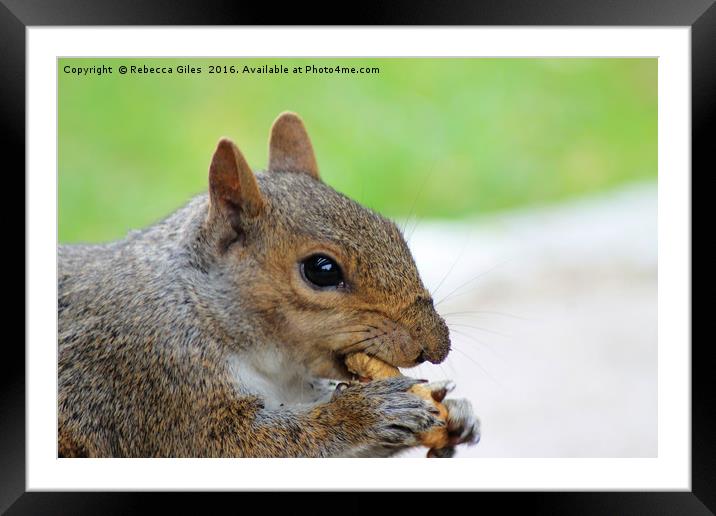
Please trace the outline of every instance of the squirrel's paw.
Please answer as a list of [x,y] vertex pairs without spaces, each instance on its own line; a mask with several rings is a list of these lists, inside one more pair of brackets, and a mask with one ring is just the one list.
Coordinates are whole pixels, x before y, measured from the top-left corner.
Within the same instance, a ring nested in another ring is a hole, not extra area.
[[399,447],[409,447],[421,445],[419,435],[435,427],[444,426],[446,423],[438,418],[439,413],[434,404],[408,391],[412,386],[422,382],[408,377],[393,377],[382,380],[375,380],[368,383],[357,383],[342,387],[334,392],[334,401],[341,401],[355,398],[355,408],[370,413],[355,415],[359,418],[365,418],[370,422],[365,429],[366,435],[371,444],[378,444]]

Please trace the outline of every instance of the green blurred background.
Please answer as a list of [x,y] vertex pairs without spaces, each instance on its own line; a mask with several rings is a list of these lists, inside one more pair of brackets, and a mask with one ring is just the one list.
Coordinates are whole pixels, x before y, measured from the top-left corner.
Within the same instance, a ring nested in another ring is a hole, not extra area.
[[[458,218],[480,213],[556,201],[564,198],[606,190],[631,181],[657,180],[657,59],[75,59],[59,59],[59,242],[100,242],[122,237],[128,230],[143,227],[163,217],[206,188],[208,164],[219,137],[228,136],[238,144],[254,169],[263,169],[267,161],[267,137],[271,123],[280,111],[291,110],[301,114],[312,137],[322,175],[327,183],[372,208],[392,217]],[[362,75],[330,74],[208,74],[208,65],[259,65],[378,66],[381,73]],[[201,66],[201,75],[119,75],[116,67],[130,64],[153,66]],[[111,65],[115,74],[78,76],[63,73],[64,65],[84,66]]]

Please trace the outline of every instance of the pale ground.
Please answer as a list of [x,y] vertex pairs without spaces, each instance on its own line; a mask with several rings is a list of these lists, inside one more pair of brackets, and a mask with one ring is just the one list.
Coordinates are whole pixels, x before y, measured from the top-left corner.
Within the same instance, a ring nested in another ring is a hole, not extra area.
[[[420,221],[412,232],[413,223],[407,222],[406,234],[425,282],[451,328],[453,351],[442,365],[423,365],[404,373],[433,380],[451,378],[459,385],[452,396],[470,398],[482,423],[482,440],[476,447],[459,449],[457,457],[655,457],[657,449],[657,224],[656,185],[639,185],[608,194],[565,204],[454,223]],[[424,456],[424,448],[405,456]]]

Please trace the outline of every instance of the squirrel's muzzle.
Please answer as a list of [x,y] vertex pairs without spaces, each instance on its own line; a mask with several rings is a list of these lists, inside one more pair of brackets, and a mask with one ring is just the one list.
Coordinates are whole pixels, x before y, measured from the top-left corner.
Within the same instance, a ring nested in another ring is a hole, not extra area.
[[419,359],[423,361],[428,361],[436,364],[445,360],[450,350],[450,346],[449,331],[445,323],[442,319],[426,332],[418,331],[414,338],[421,344],[422,350]]
[[445,360],[450,350],[450,340],[448,326],[435,310],[432,299],[428,297],[419,297],[405,314],[404,319],[414,341],[420,345],[422,352],[415,358],[418,363],[426,361],[437,364]]

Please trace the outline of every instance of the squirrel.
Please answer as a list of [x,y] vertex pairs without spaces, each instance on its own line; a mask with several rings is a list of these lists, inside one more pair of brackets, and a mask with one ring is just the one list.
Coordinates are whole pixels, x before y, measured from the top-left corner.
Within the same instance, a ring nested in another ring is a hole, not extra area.
[[[343,360],[347,354],[361,351],[399,368],[444,361],[450,349],[449,333],[421,279],[403,235],[394,223],[334,190],[320,179],[312,144],[301,118],[287,111],[275,119],[270,132],[268,170],[254,174],[238,147],[226,137],[220,140],[209,165],[208,190],[158,223],[109,244],[58,245],[58,457],[387,457],[420,444],[416,436],[438,425],[447,425],[454,445],[477,442],[480,427],[468,400],[446,400],[447,422],[437,419],[434,406],[407,391],[419,381],[403,376],[365,383],[354,382]],[[429,384],[444,391],[445,384]]]

